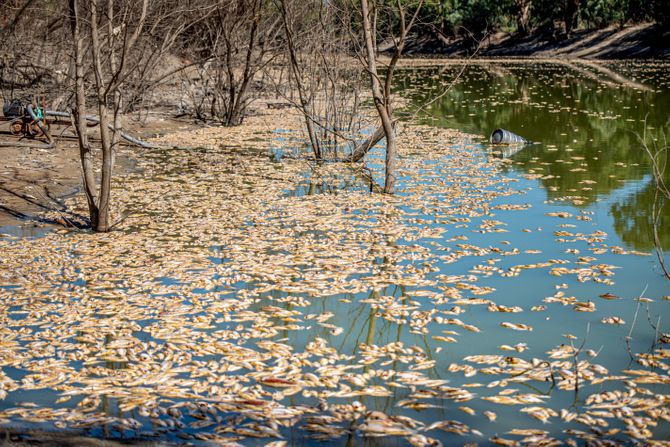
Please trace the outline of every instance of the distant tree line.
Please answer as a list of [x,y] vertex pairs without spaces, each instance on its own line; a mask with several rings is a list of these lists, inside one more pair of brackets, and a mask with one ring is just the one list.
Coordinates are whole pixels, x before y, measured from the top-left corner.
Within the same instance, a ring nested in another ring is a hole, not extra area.
[[488,32],[500,30],[522,34],[535,33],[551,33],[558,37],[568,35],[579,26],[587,28],[600,28],[608,26],[651,21],[666,24],[670,23],[670,1],[666,0],[427,0],[421,15],[421,23],[426,24],[421,30],[426,33],[434,32],[453,37],[468,35],[479,37]]

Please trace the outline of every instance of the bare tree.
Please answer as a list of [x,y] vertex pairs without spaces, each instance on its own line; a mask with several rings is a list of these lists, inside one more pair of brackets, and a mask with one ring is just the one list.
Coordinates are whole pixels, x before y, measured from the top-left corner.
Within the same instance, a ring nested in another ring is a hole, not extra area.
[[344,17],[337,15],[338,11],[333,5],[318,1],[273,0],[282,19],[284,43],[285,66],[288,73],[290,87],[287,91],[281,83],[275,83],[279,94],[294,105],[303,115],[308,138],[315,160],[340,160],[340,152],[344,153],[355,141],[363,123],[359,114],[361,79],[361,72],[351,64],[351,59],[346,51],[352,40],[343,25]]
[[58,69],[66,66],[61,61],[66,60],[65,47],[60,44],[64,41],[63,26],[62,2],[58,1],[42,4],[21,0],[11,0],[0,2],[0,57],[0,86],[5,99],[28,99],[29,94],[42,95],[48,93],[52,96],[60,92],[60,83],[61,73]]
[[424,0],[419,1],[411,18],[407,20],[407,8],[401,0],[396,0],[394,6],[390,11],[397,19],[399,31],[394,33],[391,20],[387,21],[387,27],[388,37],[393,41],[393,53],[383,75],[379,73],[377,57],[377,41],[378,31],[376,27],[378,11],[382,11],[382,2],[372,2],[372,9],[368,0],[361,0],[361,7],[362,23],[365,52],[362,57],[370,79],[370,87],[375,107],[382,124],[383,131],[386,141],[385,175],[384,192],[390,194],[394,192],[396,179],[395,171],[396,155],[396,133],[391,89],[397,63],[404,49],[408,35],[415,23]]
[[[142,145],[122,132],[123,114],[137,106],[153,88],[182,68],[180,67],[157,76],[156,69],[175,44],[198,20],[190,4],[184,5],[177,0],[165,0],[150,2],[146,0],[67,0],[67,17],[70,27],[70,52],[72,56],[72,95],[74,99],[72,110],[74,128],[77,134],[83,177],[84,190],[88,204],[91,227],[96,231],[103,232],[109,231],[113,225],[111,218],[111,196],[115,154],[122,138]],[[102,151],[100,179],[97,183],[94,168],[96,164],[87,128],[92,123],[98,123],[98,135]]]
[[[281,14],[285,31],[286,63],[297,99],[291,102],[303,113],[307,133],[314,156],[318,160],[344,160],[358,163],[380,140],[387,139],[385,191],[391,193],[394,188],[394,169],[396,140],[391,91],[395,67],[402,53],[409,31],[416,22],[422,2],[418,3],[410,21],[406,17],[406,5],[398,1],[389,9],[381,2],[372,9],[366,0],[360,6],[367,11],[362,21],[359,7],[347,2],[302,2],[287,0],[273,0]],[[352,74],[361,72],[352,68],[350,55],[353,51],[357,55],[370,79],[372,95],[381,124],[360,142],[360,131],[364,126],[365,116],[359,109],[362,102],[359,95],[360,79]],[[377,47],[378,34],[393,41],[393,51],[390,62],[378,70]],[[341,142],[349,147],[348,155],[340,159],[337,149]],[[379,34],[376,27],[380,22],[385,24],[384,32]]]
[[323,158],[319,140],[316,135],[314,118],[312,117],[313,97],[308,90],[310,89],[305,85],[304,73],[299,58],[299,52],[296,34],[295,20],[299,17],[296,11],[291,8],[295,3],[288,1],[274,1],[279,9],[285,34],[286,45],[291,76],[297,91],[300,101],[299,106],[304,115],[306,128],[310,142],[315,158],[319,160]]
[[[96,0],[69,0],[69,9],[75,70],[75,106],[73,111],[75,126],[78,136],[83,173],[84,189],[87,199],[92,228],[96,231],[103,232],[109,231],[112,225],[110,211],[112,180],[114,165],[114,152],[121,138],[122,92],[130,73],[137,69],[137,62],[131,59],[140,35],[144,32],[149,0],[120,2],[108,0],[102,5]],[[102,153],[101,176],[99,188],[95,181],[91,146],[87,136],[86,117],[88,110],[86,101],[88,92],[86,74],[89,69],[93,72],[92,88],[94,95],[94,107],[99,117],[99,131]]]
[[200,8],[203,12],[203,20],[194,28],[192,40],[187,43],[187,48],[192,48],[200,61],[197,70],[199,84],[191,87],[195,87],[193,98],[196,116],[201,119],[215,119],[226,125],[238,125],[242,123],[248,106],[253,99],[254,83],[260,80],[258,75],[273,59],[275,55],[274,49],[280,29],[280,18],[275,14],[271,14],[271,4],[264,0],[220,0],[216,2],[204,1]]
[[183,43],[185,36],[190,36],[194,27],[198,27],[208,15],[212,7],[200,6],[190,2],[185,3],[179,0],[161,0],[151,2],[147,12],[144,31],[140,34],[137,49],[132,56],[134,61],[134,69],[128,71],[128,75],[124,92],[126,97],[123,106],[124,113],[140,109],[140,105],[151,95],[156,88],[173,79],[175,75],[195,65],[195,63],[187,61],[176,66],[163,67],[164,58],[182,49],[178,46]]
[[86,196],[91,224],[95,228],[99,219],[99,212],[97,194],[97,189],[94,172],[93,156],[87,134],[86,120],[87,106],[86,108],[85,62],[84,64],[86,35],[82,28],[84,17],[78,0],[69,0],[69,15],[72,34],[73,54],[75,73],[75,81],[74,85],[75,95],[75,103],[73,109],[74,126],[77,132],[82,169],[84,192]]

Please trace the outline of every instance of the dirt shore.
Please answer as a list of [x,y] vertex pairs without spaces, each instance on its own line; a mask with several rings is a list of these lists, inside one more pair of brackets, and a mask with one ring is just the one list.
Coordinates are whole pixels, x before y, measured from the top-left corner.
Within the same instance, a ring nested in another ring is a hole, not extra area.
[[138,447],[163,447],[176,446],[180,444],[161,441],[150,441],[135,439],[128,439],[120,441],[101,439],[83,435],[82,433],[74,431],[65,431],[61,432],[37,430],[37,429],[14,427],[4,427],[0,429],[0,447],[27,447],[31,446],[46,447],[125,447],[131,446]]

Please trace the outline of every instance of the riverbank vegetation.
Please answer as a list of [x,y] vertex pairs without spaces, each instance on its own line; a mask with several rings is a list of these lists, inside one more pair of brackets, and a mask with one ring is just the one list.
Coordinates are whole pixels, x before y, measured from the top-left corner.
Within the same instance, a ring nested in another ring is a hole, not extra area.
[[549,0],[436,0],[428,3],[421,18],[423,23],[429,24],[423,31],[429,33],[433,31],[443,36],[452,37],[467,35],[477,38],[498,31],[502,31],[524,35],[533,33],[548,34],[557,39],[569,37],[577,27],[583,29],[602,28],[612,25],[622,26],[626,24],[646,22],[655,22],[666,25],[670,19],[670,6],[663,0],[566,0],[559,1]]

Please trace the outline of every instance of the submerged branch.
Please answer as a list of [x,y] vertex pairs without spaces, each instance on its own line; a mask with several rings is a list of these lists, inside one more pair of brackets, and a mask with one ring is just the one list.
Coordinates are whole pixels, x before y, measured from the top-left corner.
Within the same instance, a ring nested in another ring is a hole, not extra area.
[[383,126],[379,126],[367,139],[357,145],[354,149],[351,154],[348,158],[348,161],[352,162],[356,162],[361,160],[377,143],[384,139],[385,135]]

